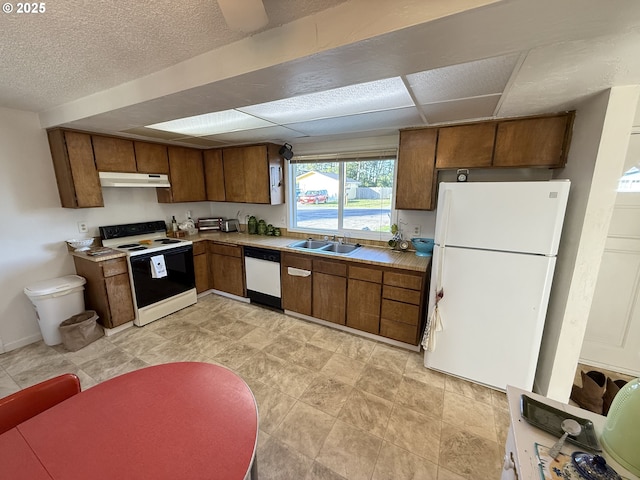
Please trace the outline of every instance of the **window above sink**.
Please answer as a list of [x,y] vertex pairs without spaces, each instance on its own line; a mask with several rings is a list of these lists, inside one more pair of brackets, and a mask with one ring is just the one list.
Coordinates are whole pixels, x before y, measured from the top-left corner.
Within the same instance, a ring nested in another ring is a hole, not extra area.
[[397,153],[395,149],[370,152],[358,152],[350,153],[295,156],[289,163],[289,178],[290,198],[295,200],[289,203],[289,226],[291,230],[316,234],[348,232],[354,237],[382,240],[388,240],[393,217],[392,204],[394,173]]

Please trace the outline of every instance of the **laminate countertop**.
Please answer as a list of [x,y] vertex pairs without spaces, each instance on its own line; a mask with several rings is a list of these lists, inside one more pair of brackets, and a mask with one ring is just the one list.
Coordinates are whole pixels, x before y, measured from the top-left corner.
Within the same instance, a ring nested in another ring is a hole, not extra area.
[[[425,257],[417,256],[414,251],[399,252],[386,247],[381,247],[364,245],[348,255],[344,255],[316,252],[309,250],[288,247],[290,244],[301,239],[288,236],[271,236],[253,235],[236,232],[231,233],[217,232],[210,233],[200,233],[182,238],[195,242],[211,241],[233,245],[261,247],[286,252],[314,256],[329,259],[346,261],[421,272],[426,272],[431,262],[431,257]],[[125,257],[127,254],[114,250],[101,255],[92,256],[86,252],[69,252],[74,256],[85,259],[89,261],[98,262]]]
[[[208,240],[235,245],[251,246],[277,250],[284,252],[315,256],[328,259],[347,261],[423,272],[427,271],[431,261],[431,257],[421,257],[416,255],[414,251],[398,252],[386,247],[381,247],[364,245],[347,255],[324,253],[306,249],[292,248],[287,245],[302,239],[286,236],[274,236],[252,235],[238,232],[230,233],[214,232],[216,233],[202,233],[186,238],[194,241]],[[358,239],[353,239],[351,243],[356,243]]]

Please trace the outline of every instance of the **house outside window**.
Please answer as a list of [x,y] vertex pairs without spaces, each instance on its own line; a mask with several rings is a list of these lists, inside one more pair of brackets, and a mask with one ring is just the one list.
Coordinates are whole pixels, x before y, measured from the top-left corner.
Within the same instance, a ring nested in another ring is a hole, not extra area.
[[393,214],[391,207],[393,192],[394,172],[397,152],[393,150],[383,151],[317,155],[295,156],[290,163],[290,198],[294,199],[290,204],[290,229],[314,234],[341,235],[345,233],[357,238],[385,239],[389,235]]

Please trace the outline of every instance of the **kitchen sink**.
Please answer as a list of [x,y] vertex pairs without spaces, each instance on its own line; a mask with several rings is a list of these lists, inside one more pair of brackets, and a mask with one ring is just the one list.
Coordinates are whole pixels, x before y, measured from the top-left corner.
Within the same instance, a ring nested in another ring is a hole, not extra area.
[[331,245],[331,242],[324,240],[315,240],[309,239],[307,240],[298,241],[288,245],[288,247],[292,248],[313,249],[319,249]]
[[352,252],[361,246],[358,244],[343,244],[333,243],[325,247],[322,247],[321,250],[323,251],[341,254],[347,254]]
[[317,240],[309,239],[295,242],[288,245],[288,247],[310,250],[318,253],[322,253],[343,255],[347,255],[358,249],[362,245],[356,244],[341,244],[336,242],[325,240]]

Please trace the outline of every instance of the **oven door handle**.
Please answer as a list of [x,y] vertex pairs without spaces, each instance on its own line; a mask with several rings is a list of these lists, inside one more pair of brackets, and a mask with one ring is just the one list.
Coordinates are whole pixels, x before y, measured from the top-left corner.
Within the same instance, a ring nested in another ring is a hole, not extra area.
[[169,249],[163,250],[132,256],[130,258],[131,264],[139,261],[148,261],[152,257],[159,255],[171,255],[185,253],[191,253],[193,248],[192,245],[181,247],[177,247]]

